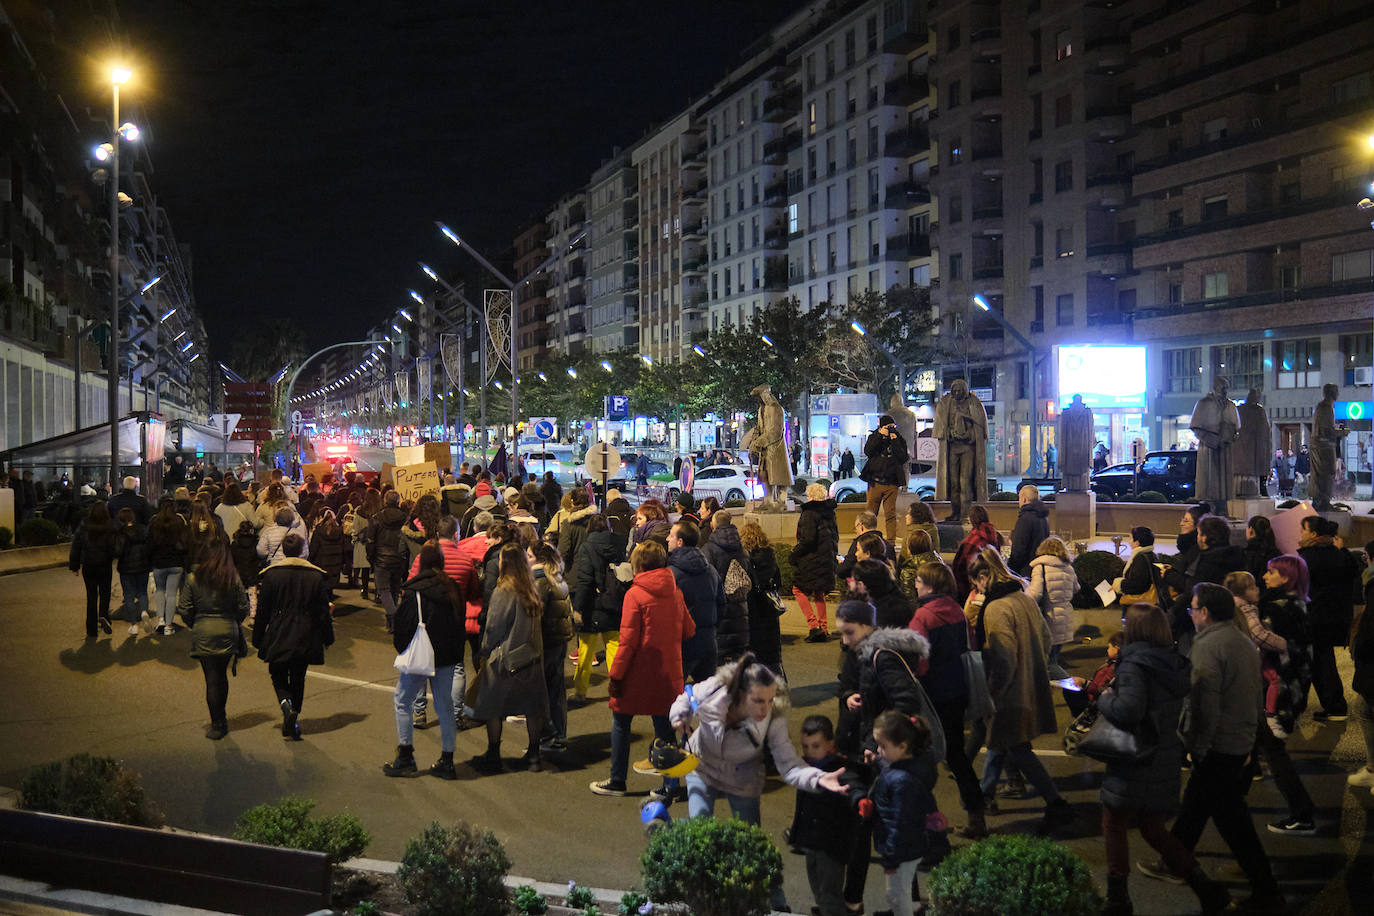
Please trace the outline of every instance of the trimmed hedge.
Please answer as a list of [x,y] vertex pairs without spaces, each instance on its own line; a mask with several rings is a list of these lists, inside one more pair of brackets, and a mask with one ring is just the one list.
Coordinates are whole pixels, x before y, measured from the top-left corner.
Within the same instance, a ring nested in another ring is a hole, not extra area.
[[1015,835],[991,837],[954,852],[932,870],[929,881],[931,909],[942,916],[1099,916],[1103,903],[1093,884],[1091,873],[1080,857],[1062,845],[1046,839]]
[[159,827],[165,823],[162,814],[147,798],[137,773],[125,769],[113,758],[79,754],[65,760],[38,766],[29,771],[21,783],[18,807],[22,809],[136,826]]

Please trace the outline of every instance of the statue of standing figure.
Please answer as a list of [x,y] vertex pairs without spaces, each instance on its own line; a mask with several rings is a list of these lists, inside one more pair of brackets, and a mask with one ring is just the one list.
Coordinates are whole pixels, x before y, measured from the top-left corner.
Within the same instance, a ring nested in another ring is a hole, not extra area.
[[1094,419],[1092,410],[1084,404],[1082,396],[1075,394],[1070,405],[1061,412],[1058,431],[1059,451],[1059,463],[1064,491],[1072,493],[1083,493],[1089,490],[1092,453],[1094,442]]
[[1336,474],[1338,447],[1349,431],[1344,424],[1337,425],[1334,416],[1334,405],[1339,395],[1338,385],[1328,383],[1323,386],[1323,397],[1314,410],[1313,429],[1309,452],[1310,463],[1309,490],[1313,507],[1319,511],[1332,509],[1332,494]]
[[1228,397],[1229,382],[1224,376],[1214,378],[1213,389],[1196,403],[1193,412],[1190,427],[1198,442],[1194,499],[1210,501],[1214,505],[1221,506],[1233,496],[1232,447],[1240,427],[1239,415],[1235,405]]
[[903,403],[901,395],[894,392],[890,400],[890,405],[887,413],[893,418],[898,435],[902,438],[907,447],[908,461],[907,474],[900,489],[904,491],[908,489],[908,482],[911,462],[916,459],[916,429],[917,419],[915,413]]
[[986,410],[977,396],[970,391],[965,380],[956,378],[937,404],[935,415],[934,434],[939,441],[936,499],[950,501],[951,513],[944,521],[961,521],[972,503],[987,501],[987,466],[986,462],[987,420]]
[[1271,467],[1271,428],[1266,409],[1261,402],[1262,392],[1259,388],[1250,388],[1246,401],[1237,408],[1240,423],[1239,431],[1233,450],[1232,468],[1235,482],[1235,496],[1240,497],[1253,497],[1260,494],[1260,481],[1267,478]]
[[788,451],[784,438],[784,410],[780,402],[772,395],[770,385],[764,384],[756,387],[750,394],[760,400],[757,425],[747,433],[742,445],[757,459],[760,481],[766,486],[766,494],[758,507],[759,511],[785,511],[787,491],[793,481]]

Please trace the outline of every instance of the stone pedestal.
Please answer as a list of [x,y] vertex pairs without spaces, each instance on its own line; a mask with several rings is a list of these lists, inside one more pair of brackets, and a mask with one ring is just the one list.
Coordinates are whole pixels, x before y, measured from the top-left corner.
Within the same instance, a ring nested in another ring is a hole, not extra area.
[[[1352,529],[1352,512],[1345,510],[1334,510],[1314,511],[1314,513],[1325,519],[1335,521],[1339,526],[1339,535],[1343,538],[1348,538]],[[1363,546],[1354,544],[1347,544],[1347,547]]]
[[1066,533],[1071,539],[1093,539],[1096,535],[1096,494],[1091,492],[1081,493],[1060,492],[1055,495],[1054,508],[1055,517],[1052,523],[1052,529],[1057,532]]
[[941,521],[936,523],[940,538],[940,544],[935,546],[937,551],[948,552],[956,551],[960,543],[967,534],[963,521],[953,522],[947,522]]
[[796,537],[796,528],[798,517],[798,512],[758,512],[750,508],[741,515],[736,515],[736,524],[743,524],[751,521],[757,523],[771,542],[779,540],[788,541],[794,541]]
[[1276,514],[1274,499],[1255,496],[1233,498],[1227,501],[1227,515],[1234,519],[1238,519],[1244,522],[1256,515],[1270,516]]

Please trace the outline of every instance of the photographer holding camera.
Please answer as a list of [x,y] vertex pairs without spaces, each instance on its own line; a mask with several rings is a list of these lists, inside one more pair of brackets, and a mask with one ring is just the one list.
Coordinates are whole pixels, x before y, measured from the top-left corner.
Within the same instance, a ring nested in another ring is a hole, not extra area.
[[879,419],[878,428],[865,440],[864,451],[868,461],[859,476],[868,483],[866,510],[878,515],[879,508],[883,507],[887,540],[894,541],[896,536],[896,511],[897,495],[901,487],[907,483],[909,456],[906,443],[898,433],[892,416],[884,413]]

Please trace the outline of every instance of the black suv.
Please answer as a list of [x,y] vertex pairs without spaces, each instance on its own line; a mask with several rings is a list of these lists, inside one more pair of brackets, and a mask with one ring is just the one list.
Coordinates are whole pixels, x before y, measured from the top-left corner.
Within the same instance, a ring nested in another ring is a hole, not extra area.
[[1091,476],[1091,490],[1104,500],[1122,500],[1142,492],[1153,491],[1161,493],[1171,502],[1191,502],[1194,497],[1197,455],[1195,450],[1149,451],[1136,474],[1133,463],[1115,464]]

